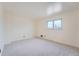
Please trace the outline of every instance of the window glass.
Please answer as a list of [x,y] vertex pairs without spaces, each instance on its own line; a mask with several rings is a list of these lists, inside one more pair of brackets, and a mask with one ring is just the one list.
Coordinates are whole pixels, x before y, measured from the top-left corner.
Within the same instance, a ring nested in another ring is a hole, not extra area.
[[48,29],[53,29],[53,21],[48,21]]
[[54,20],[54,29],[60,30],[61,28],[61,20]]

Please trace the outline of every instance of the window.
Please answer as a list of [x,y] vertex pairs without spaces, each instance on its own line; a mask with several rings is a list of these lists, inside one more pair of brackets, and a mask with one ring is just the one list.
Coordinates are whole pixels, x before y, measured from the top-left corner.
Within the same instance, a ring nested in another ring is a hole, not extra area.
[[53,29],[53,21],[48,21],[48,29]]
[[61,20],[54,20],[54,29],[57,30],[61,30]]
[[60,19],[54,19],[56,20],[52,20],[48,21],[48,29],[60,30],[61,30],[62,26],[62,22],[61,24],[62,20]]

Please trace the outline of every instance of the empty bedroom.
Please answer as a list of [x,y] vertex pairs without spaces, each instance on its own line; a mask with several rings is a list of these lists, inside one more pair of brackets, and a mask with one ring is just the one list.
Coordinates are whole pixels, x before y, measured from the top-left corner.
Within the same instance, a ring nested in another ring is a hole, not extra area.
[[3,56],[79,56],[79,2],[0,2],[0,55]]

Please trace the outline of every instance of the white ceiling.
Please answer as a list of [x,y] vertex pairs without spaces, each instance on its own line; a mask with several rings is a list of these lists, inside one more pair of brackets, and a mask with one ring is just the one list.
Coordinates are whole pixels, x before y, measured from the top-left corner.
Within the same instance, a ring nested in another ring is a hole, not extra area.
[[4,4],[3,2],[3,7],[5,12],[10,13],[8,12],[12,13],[13,12],[14,13],[15,11],[16,15],[20,16],[24,16],[30,18],[28,17],[33,18],[42,17],[47,16],[51,14],[54,14],[56,12],[60,12],[66,10],[70,10],[74,9],[79,8],[79,3],[77,2],[73,3],[75,2],[71,3],[73,2],[61,2],[63,3],[59,2],[60,3],[56,2],[58,3],[52,2],[5,2]]

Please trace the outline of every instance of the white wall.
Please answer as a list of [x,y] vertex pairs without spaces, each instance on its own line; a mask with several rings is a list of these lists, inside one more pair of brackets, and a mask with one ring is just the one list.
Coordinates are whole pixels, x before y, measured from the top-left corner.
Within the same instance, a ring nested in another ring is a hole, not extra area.
[[0,2],[0,47],[1,51],[0,56],[3,50],[4,44],[4,35],[5,37],[4,32],[4,26],[3,13],[2,8],[2,4]]
[[78,18],[77,16],[77,41],[76,42],[78,47],[79,45],[79,10],[77,13]]
[[[78,26],[78,18],[79,18],[79,14],[78,13],[79,13],[79,9],[78,10],[72,10],[72,11],[70,10],[70,11],[66,11],[66,12],[58,13],[58,14],[53,15],[51,17],[48,17],[44,19],[38,19],[38,20],[36,20],[37,28],[36,27],[37,31],[36,31],[36,36],[39,36],[40,37],[40,36],[42,34],[42,35],[46,35],[46,37],[44,37],[45,39],[51,40],[69,45],[72,45],[72,46],[79,47],[79,39],[77,38],[77,34],[79,32],[79,30],[76,30],[79,29],[79,26]],[[56,17],[62,17],[62,30],[58,32],[54,30],[49,30],[47,29],[47,22],[49,19],[51,19],[51,18],[53,19],[53,18],[56,18]],[[79,34],[78,34],[79,35]],[[78,37],[79,37],[79,36]]]
[[12,10],[14,11],[9,12],[11,11],[7,12],[9,11],[3,11],[5,12],[5,16],[3,17],[5,17],[6,31],[6,37],[5,44],[8,44],[14,41],[19,40],[25,39],[29,39],[33,37],[34,37],[34,25],[33,20],[27,17],[26,18],[24,13],[21,17],[20,15],[16,13],[16,10]]

